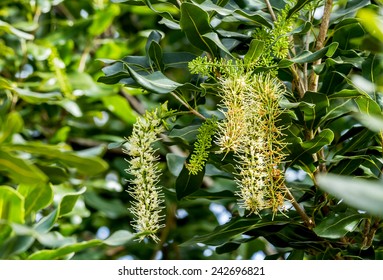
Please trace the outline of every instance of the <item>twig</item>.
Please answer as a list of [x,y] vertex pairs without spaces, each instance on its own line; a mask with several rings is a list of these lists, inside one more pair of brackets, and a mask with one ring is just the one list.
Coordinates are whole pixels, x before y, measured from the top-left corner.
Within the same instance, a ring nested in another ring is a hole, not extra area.
[[[316,41],[316,45],[315,50],[319,50],[323,48],[327,33],[329,25],[330,17],[332,9],[333,1],[334,0],[326,0],[324,9],[324,13],[322,18],[322,22],[320,28],[318,37]],[[319,76],[312,70],[312,72],[309,78],[309,90],[315,92],[317,91],[318,87]],[[320,64],[322,60],[323,59],[317,59],[319,60],[313,62],[313,67]]]
[[276,21],[277,19],[270,3],[269,0],[265,0],[265,2],[267,6],[268,9],[273,21]]
[[284,187],[286,192],[286,196],[292,204],[295,209],[301,217],[305,224],[309,229],[311,229],[315,227],[315,224],[313,220],[309,217],[308,216],[305,211],[299,204],[294,197],[288,188],[284,184]]

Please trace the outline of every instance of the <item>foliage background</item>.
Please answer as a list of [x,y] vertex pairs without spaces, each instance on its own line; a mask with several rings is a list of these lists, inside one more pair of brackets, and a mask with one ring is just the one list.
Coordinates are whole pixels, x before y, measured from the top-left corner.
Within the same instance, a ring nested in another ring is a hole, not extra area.
[[[217,85],[210,81],[203,83],[188,71],[187,63],[211,49],[215,58],[242,57],[247,53],[261,51],[250,47],[254,30],[274,25],[265,1],[181,1],[192,3],[182,7],[190,13],[181,15],[179,1],[93,1],[49,0],[21,1],[0,2],[0,259],[241,259],[259,258],[318,259],[383,259],[382,223],[379,217],[383,217],[382,96],[382,10],[376,1],[334,1],[329,27],[323,49],[315,50],[321,21],[314,12],[322,7],[325,1],[297,1],[291,5],[290,14],[297,16],[292,33],[295,50],[289,59],[276,60],[278,76],[286,84],[289,94],[281,105],[287,112],[283,119],[289,126],[286,139],[291,143],[286,164],[286,185],[316,226],[307,225],[294,208],[273,218],[269,212],[248,216],[236,206],[236,185],[232,175],[233,163],[212,153],[205,170],[196,176],[190,176],[183,168],[185,158],[192,149],[201,120],[194,114],[185,114],[169,121],[170,129],[165,140],[158,144],[163,172],[161,181],[166,197],[166,226],[160,235],[160,243],[136,242],[130,223],[132,219],[128,209],[131,199],[126,191],[129,186],[122,146],[139,114],[166,101],[169,107],[181,111],[196,110],[206,116],[217,114]],[[300,91],[294,71],[306,82],[313,69],[319,75],[319,87],[313,92],[308,90]],[[165,87],[154,84],[150,77],[142,83],[140,68],[165,75]],[[286,1],[270,1],[277,16],[285,5]],[[194,34],[210,36],[207,45],[195,39]],[[139,75],[134,78],[126,66],[136,70]],[[189,28],[194,19],[197,24],[195,30]],[[180,16],[185,22],[179,26]]]

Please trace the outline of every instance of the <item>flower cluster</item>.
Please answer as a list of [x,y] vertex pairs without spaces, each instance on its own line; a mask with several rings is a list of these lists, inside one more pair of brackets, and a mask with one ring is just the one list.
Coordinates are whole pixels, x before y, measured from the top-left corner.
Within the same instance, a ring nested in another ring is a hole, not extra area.
[[165,217],[161,213],[163,201],[163,195],[158,185],[159,177],[158,156],[154,155],[156,151],[153,147],[153,143],[159,139],[157,135],[165,131],[163,120],[170,114],[165,104],[161,108],[146,112],[143,118],[138,118],[134,125],[132,134],[128,139],[127,148],[123,151],[130,156],[129,160],[130,166],[126,171],[134,177],[129,181],[133,185],[128,192],[133,197],[134,201],[129,209],[135,217],[132,225],[137,232],[140,240],[149,237],[156,241],[159,240],[155,233],[165,225],[161,224]]
[[217,118],[213,116],[211,119],[207,119],[201,126],[198,130],[197,140],[194,145],[194,149],[193,153],[190,158],[189,163],[186,164],[186,168],[188,169],[190,174],[196,175],[198,172],[202,171],[205,164],[208,158],[209,154],[208,150],[212,145],[212,138],[215,133],[217,129]]

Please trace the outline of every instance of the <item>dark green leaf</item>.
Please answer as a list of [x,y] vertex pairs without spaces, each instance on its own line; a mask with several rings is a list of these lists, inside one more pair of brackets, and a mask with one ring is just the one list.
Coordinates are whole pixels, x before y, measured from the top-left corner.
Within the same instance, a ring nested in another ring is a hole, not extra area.
[[175,90],[179,87],[183,85],[181,84],[171,80],[165,76],[162,72],[157,71],[145,76],[139,74],[132,69],[133,68],[128,67],[128,70],[132,78],[141,86],[145,89],[152,92],[156,93],[163,94],[171,92]]
[[343,213],[333,213],[327,217],[313,229],[318,236],[326,238],[332,238],[332,239],[344,237],[348,232],[354,231],[357,226],[362,219],[367,216],[362,214],[356,213],[357,214]]
[[308,63],[313,62],[325,56],[329,57],[333,56],[333,55],[338,47],[338,42],[334,42],[329,45],[313,53],[309,51],[304,51],[300,54],[291,59],[292,62],[297,63]]
[[199,189],[201,187],[203,179],[205,172],[205,168],[201,171],[196,174],[197,175],[189,174],[189,170],[184,166],[179,176],[177,177],[176,184],[175,188],[176,188],[177,199],[180,200],[185,197],[193,193]]
[[215,54],[217,50],[216,45],[210,40],[202,36],[213,31],[209,23],[209,20],[207,12],[195,5],[190,3],[182,3],[181,8],[181,15],[180,24],[182,31],[184,31],[191,44],[200,49],[208,52],[211,54]]
[[183,168],[186,158],[187,157],[185,157],[170,153],[166,154],[167,165],[169,169],[169,170],[172,174],[173,175],[177,177],[179,176]]

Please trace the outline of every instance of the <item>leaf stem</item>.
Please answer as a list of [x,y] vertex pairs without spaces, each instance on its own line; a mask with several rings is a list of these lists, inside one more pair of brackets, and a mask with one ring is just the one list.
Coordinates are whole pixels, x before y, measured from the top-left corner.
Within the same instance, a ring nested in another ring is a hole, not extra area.
[[198,117],[204,120],[206,120],[206,117],[205,117],[193,108],[186,102],[180,97],[175,93],[174,92],[170,92],[171,95],[178,101],[183,105],[190,110],[190,112],[197,116]]

